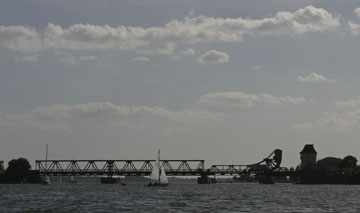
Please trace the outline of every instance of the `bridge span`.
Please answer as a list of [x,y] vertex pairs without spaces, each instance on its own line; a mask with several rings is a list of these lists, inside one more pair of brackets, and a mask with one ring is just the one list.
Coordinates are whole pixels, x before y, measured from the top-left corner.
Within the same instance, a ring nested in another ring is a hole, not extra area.
[[[68,175],[81,176],[87,175],[114,176],[150,176],[155,160],[35,160],[36,170],[39,170],[40,174],[53,176],[60,175],[64,176]],[[205,167],[205,160],[161,160],[161,166],[164,167],[165,171],[168,176],[197,176],[220,175],[233,175],[256,174],[262,174],[268,172],[279,171],[282,158],[282,150],[276,148],[270,155],[259,162],[254,164],[244,165],[213,165],[207,169]]]
[[[36,160],[36,166],[42,175],[106,175],[111,176],[115,175],[122,176],[146,176],[150,175],[154,164],[155,160]],[[161,160],[161,166],[163,166],[168,176],[180,176],[199,175],[204,172],[204,160]]]

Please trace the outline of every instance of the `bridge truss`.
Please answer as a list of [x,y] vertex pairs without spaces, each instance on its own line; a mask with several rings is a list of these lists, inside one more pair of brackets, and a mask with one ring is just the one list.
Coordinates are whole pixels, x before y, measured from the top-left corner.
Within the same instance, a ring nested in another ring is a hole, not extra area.
[[[150,176],[155,160],[36,160],[36,169],[39,170],[41,175],[106,175],[110,177],[114,175],[123,176]],[[164,168],[167,175],[170,176],[193,176],[216,175],[233,175],[256,174],[262,174],[281,170],[280,166],[282,159],[282,150],[276,149],[267,157],[258,163],[246,165],[212,165],[209,169],[205,169],[205,160],[162,160],[161,164]]]
[[[115,175],[124,176],[145,176],[150,175],[155,161],[153,160],[36,160],[36,169],[39,169],[40,174],[47,175],[106,175],[111,176]],[[172,176],[180,176],[199,175],[204,172],[204,160],[162,160],[161,164],[164,168],[167,175]]]
[[282,150],[278,149],[275,149],[270,155],[259,162],[254,164],[244,165],[213,165],[207,170],[206,171],[207,174],[214,175],[235,175],[254,174],[258,174],[266,172],[273,172],[273,171],[281,169],[280,166],[282,159]]

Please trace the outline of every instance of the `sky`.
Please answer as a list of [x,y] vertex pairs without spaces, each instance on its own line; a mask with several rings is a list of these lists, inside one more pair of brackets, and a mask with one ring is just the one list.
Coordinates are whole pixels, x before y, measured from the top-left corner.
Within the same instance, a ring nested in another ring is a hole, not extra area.
[[282,166],[295,167],[300,163],[300,152],[305,144],[314,144],[319,159],[329,156],[344,158],[347,154],[360,158],[360,59],[360,2],[353,0],[297,0],[230,0],[220,1],[210,0],[184,1],[160,0],[102,0],[2,0],[0,10],[0,159],[6,162],[14,158],[25,157],[34,165],[34,160],[45,159],[45,146],[49,143],[49,159],[154,159],[159,148],[163,159],[204,159],[207,168],[214,164],[249,164],[259,162],[275,149],[283,150]]

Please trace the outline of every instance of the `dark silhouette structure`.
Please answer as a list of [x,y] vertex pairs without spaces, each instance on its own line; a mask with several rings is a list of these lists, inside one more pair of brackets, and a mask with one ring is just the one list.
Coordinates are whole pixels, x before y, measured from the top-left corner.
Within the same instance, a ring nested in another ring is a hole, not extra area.
[[315,149],[313,144],[306,144],[303,149],[300,153],[301,165],[301,169],[305,169],[310,167],[311,166],[316,164],[316,159],[317,153]]
[[12,159],[8,164],[8,168],[5,171],[1,172],[0,170],[0,183],[38,183],[40,180],[40,174],[38,171],[30,170],[31,166],[28,160],[24,158],[20,158],[16,159]]
[[[168,176],[202,176],[198,179],[198,183],[214,183],[216,178],[210,178],[207,176],[226,175],[250,175],[250,174],[262,176],[264,180],[269,180],[276,170],[278,176],[282,172],[280,167],[282,159],[282,150],[276,148],[270,155],[259,162],[254,164],[246,165],[233,164],[229,165],[213,165],[209,168],[205,169],[205,160],[161,160],[161,164]],[[154,164],[154,160],[36,160],[36,167],[41,175],[47,175],[51,176],[62,175],[70,175],[74,176],[79,175],[107,175],[110,179],[113,175],[136,176],[146,176],[150,175]],[[262,181],[266,183],[271,181]]]

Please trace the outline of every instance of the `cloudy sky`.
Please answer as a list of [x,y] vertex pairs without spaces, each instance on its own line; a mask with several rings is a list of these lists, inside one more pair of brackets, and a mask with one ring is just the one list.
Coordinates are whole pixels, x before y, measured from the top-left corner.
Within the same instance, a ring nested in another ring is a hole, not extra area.
[[228,0],[224,1],[206,0],[191,1],[145,0],[64,0],[60,1],[44,0],[3,0],[0,10],[0,159],[6,162],[12,158],[25,157],[32,162],[45,157],[45,144],[49,143],[49,159],[153,159],[159,147],[162,152],[162,158],[173,159],[204,159],[207,167],[213,164],[246,164],[260,161],[276,148],[283,149],[283,166],[295,166],[299,164],[299,152],[306,143],[315,144],[319,159],[328,156],[343,157],[350,154],[360,158],[360,59],[360,2],[353,0],[300,0],[296,1],[282,0]]

